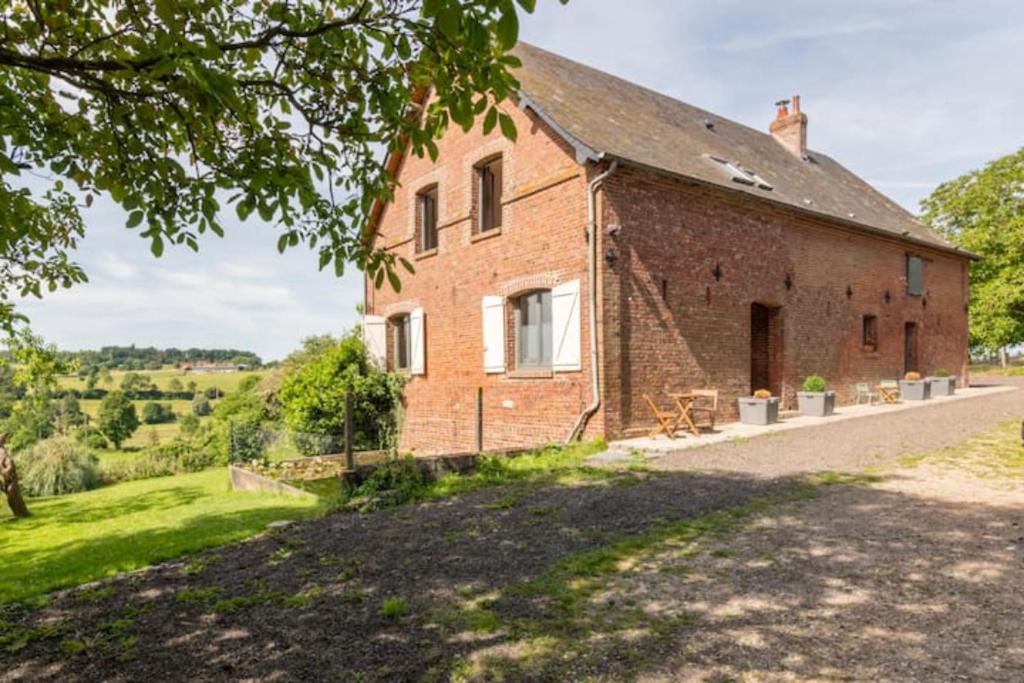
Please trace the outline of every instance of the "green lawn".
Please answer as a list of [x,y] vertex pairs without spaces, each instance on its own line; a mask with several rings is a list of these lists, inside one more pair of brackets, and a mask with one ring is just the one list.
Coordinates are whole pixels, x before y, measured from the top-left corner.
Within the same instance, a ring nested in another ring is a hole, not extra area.
[[0,603],[35,598],[58,588],[80,584],[206,548],[232,542],[260,532],[273,520],[306,517],[319,511],[317,500],[231,491],[226,471],[220,468],[197,473],[122,483],[73,495],[28,500],[32,518],[14,521],[5,507],[0,522]]
[[[268,371],[257,370],[225,373],[186,373],[176,368],[170,367],[165,367],[160,370],[154,371],[142,370],[135,373],[146,376],[162,390],[169,390],[168,385],[172,378],[177,378],[186,388],[190,381],[195,381],[199,390],[203,390],[211,386],[216,387],[225,393],[235,392],[242,380],[249,375],[262,375]],[[59,377],[61,387],[77,389],[83,391],[87,388],[85,380],[73,375]],[[113,381],[109,383],[101,381],[97,384],[97,388],[110,390],[119,389],[126,371],[111,371]]]

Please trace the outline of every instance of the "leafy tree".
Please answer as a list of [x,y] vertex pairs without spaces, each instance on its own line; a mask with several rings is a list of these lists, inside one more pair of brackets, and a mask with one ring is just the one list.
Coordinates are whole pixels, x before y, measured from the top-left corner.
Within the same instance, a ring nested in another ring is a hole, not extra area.
[[324,349],[301,365],[295,366],[283,380],[280,392],[284,421],[295,433],[297,446],[307,455],[321,453],[340,448],[345,426],[345,393],[353,393],[353,442],[358,449],[375,449],[388,446],[387,441],[394,432],[394,415],[400,403],[403,379],[394,373],[378,373],[368,362],[363,342],[357,334],[350,335]]
[[139,428],[139,419],[133,403],[122,392],[112,392],[101,400],[97,416],[97,427],[116,448],[120,449],[122,442],[129,438]]
[[168,383],[168,389],[173,392],[183,392],[184,388],[181,380],[176,377],[170,379]]
[[142,422],[146,424],[157,424],[173,422],[176,417],[171,404],[163,404],[151,401],[144,404],[142,410]]
[[149,377],[135,372],[128,372],[123,376],[120,387],[122,391],[127,393],[140,392],[146,392],[150,390],[154,387]]
[[[0,13],[0,132],[0,226],[0,323],[11,324],[13,314],[7,291],[31,293],[84,281],[86,275],[68,259],[84,232],[78,202],[91,203],[96,195],[107,196],[127,212],[126,227],[137,228],[159,257],[168,243],[197,248],[205,233],[222,234],[225,203],[243,220],[254,214],[278,227],[278,250],[304,243],[318,252],[319,264],[340,274],[348,261],[370,272],[379,287],[386,277],[399,288],[395,256],[375,248],[364,232],[374,199],[389,199],[396,181],[379,151],[409,145],[415,154],[437,156],[435,141],[451,121],[468,130],[481,115],[487,131],[498,126],[506,137],[515,137],[513,121],[499,106],[518,86],[509,70],[518,62],[507,52],[518,40],[517,6],[531,12],[537,0],[293,0],[289,2],[201,0],[91,0],[87,2],[29,2],[8,4]],[[57,178],[39,197],[12,181],[24,171]],[[432,97],[428,107],[417,104],[429,87]]]
[[1024,147],[1016,152],[991,162],[982,169],[970,172],[939,186],[922,204],[924,219],[958,245],[983,256],[983,260],[972,263],[970,270],[970,332],[972,345],[994,351],[1024,341]]
[[67,393],[54,403],[53,415],[54,419],[54,428],[58,433],[67,434],[72,427],[76,427],[85,423],[87,419],[86,415],[82,412],[79,401],[74,394]]
[[187,385],[187,391],[191,393],[195,394],[197,390],[197,384],[195,380],[190,380]]
[[213,412],[209,400],[203,394],[196,394],[191,403],[191,408],[194,415],[199,416],[208,416]]

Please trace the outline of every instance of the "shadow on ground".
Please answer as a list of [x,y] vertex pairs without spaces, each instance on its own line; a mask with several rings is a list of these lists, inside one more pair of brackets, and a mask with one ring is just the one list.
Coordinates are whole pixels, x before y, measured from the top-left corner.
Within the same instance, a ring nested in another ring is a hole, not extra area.
[[[625,472],[611,479],[536,489],[512,486],[476,492],[441,502],[367,514],[340,514],[295,525],[284,531],[110,582],[111,589],[63,594],[41,611],[8,608],[2,616],[3,680],[72,681],[129,680],[229,681],[234,680],[571,680],[591,676],[620,680],[697,666],[711,670],[726,661],[737,671],[793,672],[799,677],[823,677],[855,660],[881,677],[913,677],[956,636],[964,639],[964,657],[954,664],[965,671],[986,657],[1019,662],[1024,645],[1016,635],[990,633],[993,618],[1019,619],[1024,604],[1002,582],[1021,579],[1021,557],[1004,549],[1016,533],[1005,519],[1017,513],[990,506],[928,502],[872,487],[827,486],[818,501],[784,504],[780,526],[765,530],[762,545],[736,555],[721,548],[733,528],[772,500],[808,498],[802,478],[769,480],[726,474]],[[801,620],[822,610],[841,638],[836,647],[823,647],[821,633],[799,627]],[[835,506],[824,519],[809,523],[792,511],[826,502]],[[952,634],[946,625],[953,612],[971,617]],[[758,637],[747,642],[734,636],[757,622]],[[888,558],[888,564],[858,573],[869,558]],[[839,520],[843,529],[868,528],[868,534],[840,533],[830,523]],[[856,589],[856,600],[843,599],[846,583]],[[693,571],[698,559],[719,569]],[[89,548],[70,546],[67,553],[91,552]],[[878,620],[879,635],[867,629]]]

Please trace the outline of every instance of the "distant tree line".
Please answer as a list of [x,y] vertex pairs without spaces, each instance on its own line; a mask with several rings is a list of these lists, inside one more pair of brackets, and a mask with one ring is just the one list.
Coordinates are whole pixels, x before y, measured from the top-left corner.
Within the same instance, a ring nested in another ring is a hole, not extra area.
[[254,352],[235,349],[200,348],[196,347],[185,349],[171,348],[139,347],[131,346],[105,346],[98,350],[60,351],[61,360],[77,363],[79,376],[84,377],[94,372],[105,370],[124,370],[128,371],[157,370],[166,365],[178,366],[183,363],[209,362],[237,364],[257,368],[262,366],[262,359]]

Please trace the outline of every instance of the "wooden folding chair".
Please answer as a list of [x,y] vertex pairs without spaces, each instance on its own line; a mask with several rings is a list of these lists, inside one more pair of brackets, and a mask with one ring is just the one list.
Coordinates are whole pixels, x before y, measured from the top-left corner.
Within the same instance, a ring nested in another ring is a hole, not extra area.
[[709,389],[691,390],[689,393],[696,398],[690,408],[691,416],[704,415],[706,425],[709,429],[714,430],[716,417],[719,393],[718,390]]
[[663,431],[669,439],[675,439],[675,432],[680,422],[681,418],[679,414],[674,411],[664,411],[660,409],[655,402],[646,392],[643,396],[659,424],[650,433],[650,438],[655,438]]

